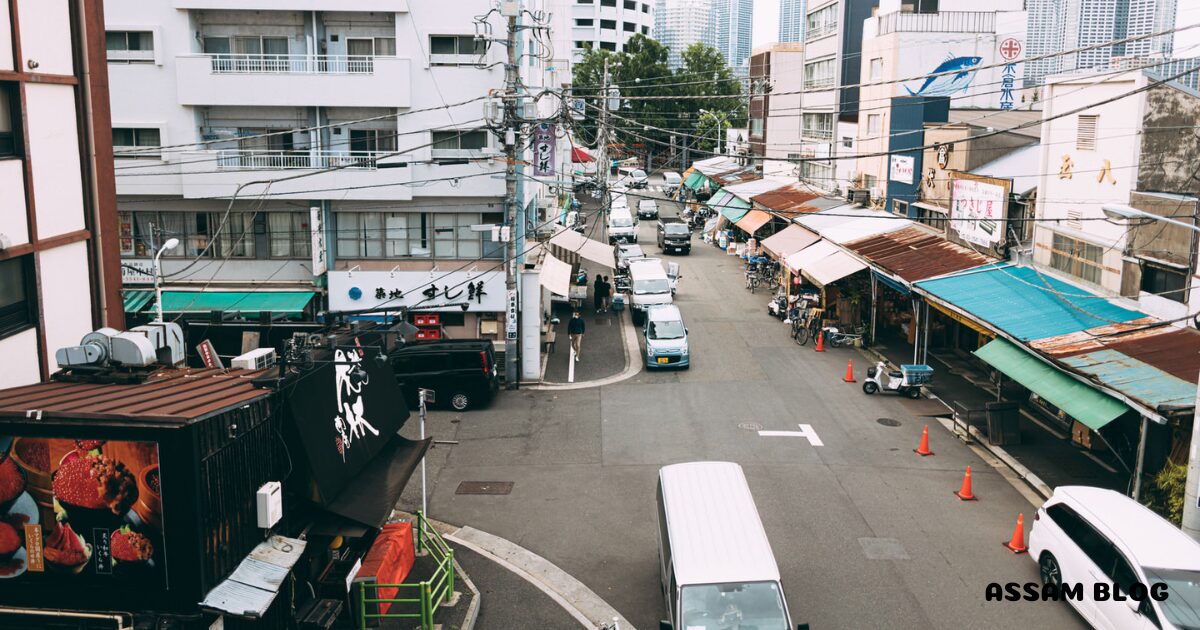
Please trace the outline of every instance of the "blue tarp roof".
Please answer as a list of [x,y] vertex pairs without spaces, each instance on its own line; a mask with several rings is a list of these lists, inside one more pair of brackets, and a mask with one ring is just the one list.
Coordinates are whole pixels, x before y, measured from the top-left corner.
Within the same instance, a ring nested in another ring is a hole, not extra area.
[[1190,383],[1139,360],[1116,350],[1105,349],[1059,359],[1065,364],[1142,403],[1155,410],[1162,405],[1188,407],[1194,405],[1196,394],[1196,383]]
[[1142,313],[1117,306],[1102,297],[1039,272],[1033,268],[999,264],[947,277],[917,282],[915,286],[947,303],[960,309],[1022,341],[1046,338],[1114,323],[1125,322],[1144,317]]

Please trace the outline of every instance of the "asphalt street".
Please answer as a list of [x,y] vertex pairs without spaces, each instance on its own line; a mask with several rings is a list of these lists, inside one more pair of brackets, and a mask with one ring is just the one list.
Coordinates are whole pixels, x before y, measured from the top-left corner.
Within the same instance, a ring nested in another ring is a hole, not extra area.
[[[853,358],[860,381],[868,364],[866,356],[849,348],[820,353],[791,343],[784,324],[766,315],[767,292],[746,292],[739,260],[699,241],[697,236],[690,256],[678,258],[685,278],[676,297],[690,331],[692,367],[686,371],[645,372],[615,385],[579,390],[505,392],[487,409],[463,413],[431,412],[427,431],[436,439],[458,442],[438,445],[429,455],[429,513],[435,519],[474,527],[504,537],[550,560],[582,581],[641,629],[656,628],[664,613],[658,574],[654,507],[657,468],[682,461],[727,460],[743,465],[779,565],[793,620],[819,630],[838,628],[1073,628],[1086,626],[1066,603],[984,602],[985,587],[992,582],[1037,582],[1035,561],[1003,549],[1019,512],[1031,523],[1034,509],[1004,478],[937,424],[908,414],[897,396],[866,396],[857,384],[842,383],[847,361]],[[461,481],[508,481],[514,484],[509,495],[456,495]],[[967,465],[972,466],[977,502],[960,502],[954,495]],[[803,437],[763,437],[756,430],[794,431],[809,424],[824,445],[816,446]],[[648,253],[657,254],[653,221],[642,221],[639,240]],[[927,422],[934,456],[922,458],[912,453]],[[413,483],[404,495],[402,506],[419,507],[420,484]],[[511,627],[532,627],[515,618]],[[415,435],[415,421],[404,430]]]

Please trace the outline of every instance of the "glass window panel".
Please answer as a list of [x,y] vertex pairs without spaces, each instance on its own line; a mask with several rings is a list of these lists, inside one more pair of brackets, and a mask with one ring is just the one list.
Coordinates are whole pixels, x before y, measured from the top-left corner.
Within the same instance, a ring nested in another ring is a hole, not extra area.
[[395,41],[395,37],[382,37],[378,38],[375,38],[375,55],[380,56],[395,56],[396,52]]
[[430,54],[440,54],[451,55],[456,54],[457,50],[456,43],[456,38],[445,36],[432,36],[430,39]]
[[130,147],[135,146],[134,130],[129,128],[115,128],[112,130],[113,136],[113,145],[120,147]]
[[406,256],[410,253],[408,240],[409,236],[409,223],[411,215],[404,213],[389,213],[385,220],[387,247],[388,256]]
[[463,134],[459,140],[462,149],[467,150],[481,150],[487,147],[487,136],[485,131],[472,131]]
[[156,147],[160,145],[160,133],[158,129],[138,129],[135,133],[137,146],[141,146]]
[[383,257],[384,253],[383,246],[383,232],[382,217],[381,213],[375,212],[363,213],[362,221],[364,240],[364,257]]
[[0,308],[12,306],[25,301],[27,293],[25,285],[25,276],[22,258],[13,258],[0,263]]
[[129,50],[153,51],[153,36],[151,32],[132,32],[128,34]]
[[431,133],[433,142],[432,148],[435,150],[457,150],[458,146],[458,141],[457,132],[439,131],[435,131]]
[[270,256],[275,257],[286,257],[291,254],[292,224],[292,218],[291,213],[269,213],[267,216],[270,247]]
[[337,233],[337,255],[346,258],[362,257],[361,225],[360,216],[356,213],[337,213],[335,221]]
[[207,54],[219,54],[226,55],[230,53],[230,40],[226,37],[204,37],[204,52]]
[[106,50],[128,50],[127,33],[123,31],[111,31],[106,33]]
[[354,56],[370,56],[374,55],[374,40],[370,39],[360,39],[356,38],[347,40],[347,50],[349,55]]

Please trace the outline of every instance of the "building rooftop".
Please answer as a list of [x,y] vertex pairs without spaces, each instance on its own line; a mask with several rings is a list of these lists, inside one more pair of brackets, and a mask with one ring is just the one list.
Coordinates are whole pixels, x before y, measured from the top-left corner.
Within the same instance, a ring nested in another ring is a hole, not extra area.
[[[1039,109],[1032,110],[1016,109],[1011,110],[991,109],[977,109],[973,108],[955,109],[951,108],[948,115],[948,122],[952,124],[967,124],[974,127],[998,130],[1007,130],[1023,124],[1042,120],[1043,112]],[[1037,139],[1041,138],[1041,124],[1035,125],[1010,131],[1010,133],[1027,136]]]

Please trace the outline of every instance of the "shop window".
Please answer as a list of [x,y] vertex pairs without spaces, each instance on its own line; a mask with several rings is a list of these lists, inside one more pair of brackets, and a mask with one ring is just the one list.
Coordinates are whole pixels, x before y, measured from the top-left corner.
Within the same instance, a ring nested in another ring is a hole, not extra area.
[[271,258],[288,258],[307,259],[311,258],[311,241],[310,214],[306,212],[271,212],[267,214],[268,236]]
[[33,272],[33,254],[0,261],[0,338],[8,337],[33,325],[35,321],[36,294]]
[[19,131],[21,127],[18,90],[15,83],[0,82],[0,158],[16,156],[22,154],[22,150]]
[[1051,252],[1051,267],[1085,281],[1098,285],[1101,280],[1103,250],[1101,246],[1055,233],[1053,236]]
[[113,127],[112,131],[114,156],[122,158],[161,158],[160,148],[161,144],[159,128],[133,128]]
[[[483,220],[479,213],[410,213],[354,212],[335,212],[337,255],[341,258],[394,258],[403,257],[477,259],[493,253],[497,256],[503,256],[503,244],[484,243],[488,233],[476,232],[471,228]],[[499,214],[481,215],[499,223]]]
[[1186,304],[1188,289],[1188,275],[1185,271],[1142,261],[1141,291]]

